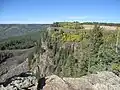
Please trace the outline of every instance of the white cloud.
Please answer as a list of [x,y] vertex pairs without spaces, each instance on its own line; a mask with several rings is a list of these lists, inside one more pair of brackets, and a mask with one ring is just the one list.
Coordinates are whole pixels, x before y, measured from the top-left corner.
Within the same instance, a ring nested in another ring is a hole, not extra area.
[[87,19],[89,17],[87,16],[71,16],[67,17],[67,19]]

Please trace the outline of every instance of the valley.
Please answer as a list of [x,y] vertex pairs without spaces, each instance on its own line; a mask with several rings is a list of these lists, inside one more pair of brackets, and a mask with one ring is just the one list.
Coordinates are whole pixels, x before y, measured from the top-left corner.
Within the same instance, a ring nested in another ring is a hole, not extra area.
[[[56,90],[56,89],[48,85],[52,85],[60,90],[64,90],[64,88],[67,90],[107,90],[119,90],[119,86],[120,66],[120,43],[119,45],[120,39],[120,35],[119,24],[107,24],[103,25],[97,23],[91,24],[84,24],[77,22],[57,22],[48,26],[44,26],[44,29],[36,26],[38,25],[26,26],[28,30],[26,34],[19,34],[19,31],[25,29],[25,27],[21,27],[18,32],[11,29],[4,31],[4,27],[8,27],[3,25],[1,29],[0,35],[2,35],[3,31],[9,33],[6,31],[10,30],[12,32],[17,32],[17,34],[13,33],[10,37],[1,38],[0,43],[0,90],[16,90],[15,88],[18,88],[18,90],[26,90],[26,88],[32,90],[40,90],[39,84],[40,86],[44,83],[39,80],[46,78],[44,82],[47,83],[43,86],[42,86],[43,90]],[[108,76],[116,86],[112,87],[112,83],[108,81],[103,81],[103,77],[107,79]],[[24,86],[22,82],[18,79],[20,78],[25,82],[27,86]],[[103,82],[110,85],[111,89],[108,89],[109,86],[100,83]],[[58,80],[56,86],[54,86],[56,82],[51,80]],[[88,89],[85,88],[84,84],[88,85]],[[117,77],[118,81],[119,82],[115,82],[115,81]],[[27,81],[28,80],[34,83],[33,84]],[[30,33],[28,28],[32,28],[31,29]],[[34,28],[39,28],[37,29],[34,32]],[[20,25],[16,25],[13,27],[17,27]],[[63,87],[58,86],[63,84]],[[16,85],[15,86],[14,89],[12,85]],[[28,86],[32,84],[34,86]],[[106,89],[102,89],[104,86]],[[85,89],[79,89],[83,87]],[[79,87],[78,82],[81,86]],[[20,86],[20,82],[21,84],[23,86]],[[113,75],[115,78],[112,78]],[[91,79],[88,77],[92,77]]]

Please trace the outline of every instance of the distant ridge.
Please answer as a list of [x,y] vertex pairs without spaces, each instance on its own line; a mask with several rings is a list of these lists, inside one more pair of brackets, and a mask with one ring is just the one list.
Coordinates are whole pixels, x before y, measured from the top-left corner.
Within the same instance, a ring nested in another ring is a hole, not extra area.
[[0,39],[4,39],[10,37],[24,35],[28,33],[33,32],[39,31],[45,29],[51,25],[49,24],[0,24]]

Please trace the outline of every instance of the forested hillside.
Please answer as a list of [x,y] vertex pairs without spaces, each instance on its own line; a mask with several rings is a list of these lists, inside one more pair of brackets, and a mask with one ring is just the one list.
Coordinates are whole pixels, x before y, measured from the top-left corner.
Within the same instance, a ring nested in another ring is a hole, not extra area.
[[43,31],[47,29],[50,25],[48,24],[0,24],[0,50],[5,50],[20,49],[25,49],[30,48],[35,46],[35,42],[37,42],[37,41],[40,37],[41,31]]
[[[111,78],[115,83],[117,79],[113,80],[113,77],[120,76],[120,31],[119,26],[114,30],[107,30],[103,28],[98,24],[94,24],[94,27],[91,29],[85,29],[84,25],[80,24],[79,22],[76,26],[76,24],[66,24],[66,23],[61,26],[53,26],[33,33],[33,32],[24,35],[11,37],[4,39],[3,38],[0,42],[0,80],[1,84],[6,83],[10,83],[7,81],[12,80],[11,78],[20,74],[29,71],[28,73],[31,73],[32,77],[31,78],[35,77],[39,84],[38,83],[38,87],[40,83],[39,80],[40,80],[47,76],[50,76],[54,74],[62,78],[64,77],[68,78],[69,76],[72,80],[72,76],[75,80],[75,78],[79,78],[82,76],[88,75],[87,80],[91,83],[92,85],[95,80],[99,81],[98,77],[93,78],[89,77],[91,75],[90,74],[94,75],[99,72],[104,71],[98,76],[102,76],[102,80],[106,81],[105,77]],[[50,79],[50,84],[53,79],[55,77],[51,78]],[[109,71],[110,73],[110,77],[108,77]],[[26,83],[29,83],[28,79]],[[72,81],[72,84],[76,82]],[[65,83],[69,85],[71,84],[67,83]],[[90,79],[89,78],[93,80],[89,81]],[[86,80],[86,79],[83,79],[83,81]],[[71,89],[74,90],[78,90],[76,89]],[[117,75],[113,75],[113,73],[115,74]],[[84,86],[85,82],[83,82]],[[81,82],[80,80],[78,83]],[[59,83],[58,80],[57,83]],[[76,85],[79,86],[79,84]]]
[[41,35],[44,30],[40,30],[42,31],[38,31],[26,34],[27,35],[17,36],[11,37],[4,39],[0,40],[0,50],[6,50],[21,49],[27,49],[35,46],[36,43],[39,39]]
[[79,30],[75,29],[71,31],[67,32],[64,30],[57,28],[52,28],[42,34],[41,38],[37,44],[35,52],[35,54],[34,54],[28,58],[29,62],[29,66],[32,71],[36,73],[36,75],[48,75],[52,73],[56,74],[60,76],[67,77],[78,77],[92,73],[96,73],[99,71],[111,71],[117,74],[118,75],[120,75],[120,43],[119,45],[120,39],[120,31],[119,29],[111,31],[107,31],[100,27],[100,25],[96,24],[95,24],[94,28],[90,30],[82,30],[84,29]]
[[[110,71],[114,72],[119,75],[120,71],[120,44],[119,46],[120,38],[120,32],[119,28],[116,28],[116,30],[112,30],[108,31],[103,28],[101,28],[99,24],[94,24],[94,28],[89,30],[84,29],[83,25],[79,23],[77,25],[75,24],[69,23],[71,24],[62,23],[62,28],[59,28],[59,26],[54,26],[54,24],[50,27],[46,29],[42,30],[38,32],[32,33],[25,35],[14,37],[2,40],[0,43],[0,49],[3,50],[21,49],[32,48],[30,47],[35,47],[34,53],[30,54],[28,58],[29,62],[29,68],[34,71],[39,65],[41,69],[46,69],[41,71],[45,71],[43,72],[39,71],[39,69],[37,69],[36,73],[40,73],[39,72],[43,73],[43,75],[52,73],[56,74],[60,76],[77,77],[78,77],[91,73],[95,73],[98,71]],[[44,59],[45,65],[41,65]],[[43,67],[40,66],[45,66]]]
[[105,26],[120,26],[120,23],[107,23],[93,22],[80,22],[77,21],[73,22],[55,22],[51,25],[55,27],[60,27],[68,25],[68,26],[81,25],[93,25],[98,24],[102,26],[102,25]]
[[55,22],[50,26],[55,27],[60,27],[58,28],[62,27],[60,28],[71,29],[79,29],[77,30],[81,29],[85,29],[88,30],[93,29],[95,24],[101,25],[99,26],[103,28],[106,30],[116,30],[117,26],[118,27],[120,28],[120,23],[107,23],[93,22],[80,22],[74,21],[76,22]]
[[0,39],[2,39],[14,36],[18,36],[27,34],[27,33],[39,31],[45,29],[50,25],[48,24],[0,24]]

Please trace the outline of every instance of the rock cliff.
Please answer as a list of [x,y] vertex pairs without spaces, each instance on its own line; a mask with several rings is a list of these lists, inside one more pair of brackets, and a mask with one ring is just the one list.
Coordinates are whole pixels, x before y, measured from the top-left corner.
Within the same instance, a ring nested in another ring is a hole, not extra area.
[[7,81],[1,84],[0,86],[0,90],[120,90],[120,77],[116,76],[115,74],[111,72],[104,71],[102,72],[98,72],[97,74],[93,74],[81,77],[82,78],[71,78],[67,77],[61,78],[56,75],[51,75],[46,77],[40,78],[38,81],[35,76],[31,75],[33,74],[29,72],[26,73],[23,73],[17,76],[15,76],[9,79],[9,82]]

